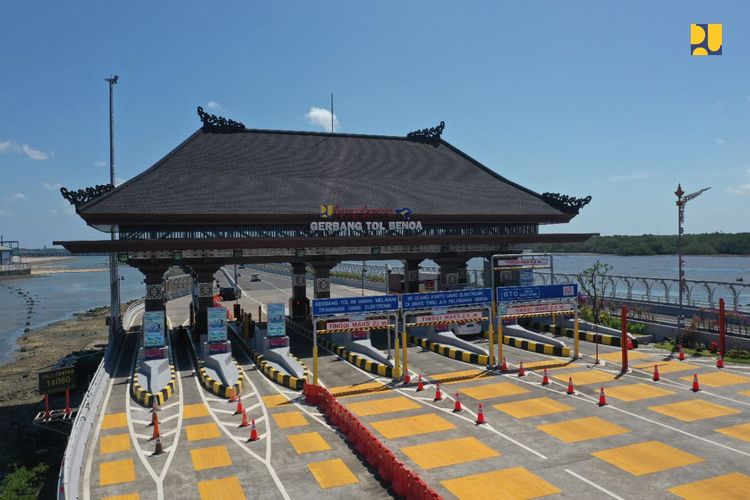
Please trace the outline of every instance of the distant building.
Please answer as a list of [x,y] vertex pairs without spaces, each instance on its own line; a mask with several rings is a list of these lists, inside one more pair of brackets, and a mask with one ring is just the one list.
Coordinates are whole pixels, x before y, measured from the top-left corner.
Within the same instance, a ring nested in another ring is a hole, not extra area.
[[7,265],[12,263],[12,250],[10,247],[4,246],[0,246],[0,265]]

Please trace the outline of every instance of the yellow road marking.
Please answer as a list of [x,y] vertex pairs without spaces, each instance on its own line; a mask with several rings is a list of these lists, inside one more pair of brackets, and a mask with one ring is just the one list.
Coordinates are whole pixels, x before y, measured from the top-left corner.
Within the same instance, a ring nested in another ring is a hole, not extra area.
[[[607,361],[619,363],[622,361],[622,351],[617,351],[598,355],[600,359]],[[646,359],[651,357],[650,355],[641,352],[630,350],[628,353],[628,360],[629,362],[641,359]]]
[[528,393],[529,391],[524,388],[508,382],[503,382],[463,388],[458,391],[465,394],[468,396],[478,400],[482,400],[499,397],[503,397],[520,394]]
[[[716,372],[701,374],[699,377],[699,382],[701,386],[716,387],[720,387],[750,382],[750,378],[743,376],[726,372],[720,372]],[[685,377],[681,377],[681,380],[692,382],[693,375]]]
[[574,410],[574,407],[547,397],[536,398],[507,403],[497,404],[492,407],[504,412],[516,418],[526,418],[552,414],[561,412]]
[[203,424],[187,425],[185,429],[188,441],[195,441],[218,438],[221,435],[218,426],[214,423],[207,423]]
[[191,450],[191,457],[194,470],[202,470],[220,467],[229,466],[233,463],[225,445],[219,445],[221,446],[208,447]]
[[571,443],[589,440],[609,436],[622,434],[630,432],[630,430],[621,426],[609,422],[599,417],[587,417],[583,418],[575,419],[560,422],[540,425],[537,426],[538,429],[566,443]]
[[100,463],[100,468],[99,472],[100,478],[100,486],[104,486],[134,481],[136,478],[134,464],[132,459],[123,459],[125,460],[112,461]]
[[370,382],[366,383],[333,387],[328,389],[333,396],[339,397],[343,397],[347,395],[347,393],[355,392],[359,395],[364,394],[362,393],[377,392],[383,390],[388,390],[387,386],[380,382]]
[[113,435],[103,436],[100,439],[100,453],[105,454],[114,453],[131,449],[130,435],[127,433]]
[[610,382],[616,379],[617,375],[612,373],[591,369],[584,370],[553,375],[554,378],[567,383],[571,376],[574,384],[575,385],[589,385],[587,384]]
[[202,481],[198,482],[198,487],[201,500],[245,500],[245,496],[238,477],[234,476],[220,479]]
[[649,441],[595,452],[592,455],[619,468],[636,476],[640,476],[652,473],[702,462],[704,459],[658,441]]
[[750,476],[737,472],[731,473],[703,480],[685,484],[671,488],[668,491],[682,498],[692,500],[706,500],[718,498],[745,498],[750,490]]
[[413,416],[372,422],[372,426],[384,436],[389,439],[393,439],[402,437],[435,432],[454,429],[455,425],[437,415],[431,414],[424,414]]
[[109,414],[105,415],[102,424],[102,429],[108,429],[123,428],[128,426],[127,417],[126,413],[117,413],[113,414]]
[[308,421],[300,411],[293,411],[289,412],[272,414],[273,419],[279,428],[283,429],[288,428],[305,426],[309,425]]
[[622,400],[628,402],[654,398],[675,394],[673,392],[653,385],[642,383],[636,383],[634,384],[619,386],[614,386],[606,389],[606,396]]
[[307,465],[320,487],[324,489],[341,486],[349,484],[354,484],[359,482],[357,478],[345,463],[340,459],[334,459],[323,461],[310,463]]
[[198,417],[210,416],[207,407],[202,403],[197,403],[195,404],[185,405],[183,408],[183,418],[185,419],[200,418]]
[[[537,498],[559,493],[561,490],[523,467],[522,466],[477,474],[441,481],[442,485],[460,499],[495,498],[501,498],[511,500],[519,500]],[[502,496],[497,495],[502,491]]]
[[266,407],[270,409],[290,405],[292,404],[284,395],[279,394],[275,395],[262,396],[262,399]]
[[547,361],[541,361],[525,363],[524,364],[525,369],[532,370],[542,370],[546,368],[550,370],[564,368],[575,362],[571,360],[567,361],[561,361],[557,359],[552,359]]
[[137,493],[131,493],[127,494],[118,495],[103,497],[102,500],[140,500],[140,495]]
[[749,396],[750,398],[750,390],[745,390],[747,391],[741,391],[737,393],[737,394],[745,396]]
[[718,432],[750,443],[750,422],[742,424],[726,427],[715,429]]
[[697,370],[701,368],[684,362],[674,361],[659,361],[657,362],[634,365],[634,367],[645,371],[652,372],[654,368],[657,364],[660,374],[670,373],[689,370]]
[[290,443],[294,448],[297,454],[301,454],[331,449],[331,447],[322,437],[318,432],[307,433],[291,435],[287,437]]
[[486,374],[487,370],[475,370],[468,370],[442,373],[429,375],[430,380],[436,382],[442,383],[446,380],[450,381],[456,379],[462,379],[457,382],[465,381],[466,379],[477,378],[482,376]]
[[424,444],[402,448],[402,451],[423,469],[429,469],[479,460],[500,456],[500,453],[487,446],[473,437],[468,437]]
[[396,396],[354,403],[348,405],[349,409],[358,416],[366,416],[405,411],[422,408],[421,406],[408,398],[401,396]]
[[741,411],[732,408],[701,400],[690,400],[681,402],[648,407],[648,409],[685,422],[691,422],[730,415],[737,414]]

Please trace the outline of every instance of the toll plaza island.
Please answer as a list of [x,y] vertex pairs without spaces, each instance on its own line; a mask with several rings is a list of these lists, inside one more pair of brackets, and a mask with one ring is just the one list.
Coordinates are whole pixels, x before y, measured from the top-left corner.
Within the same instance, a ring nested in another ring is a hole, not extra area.
[[[74,253],[110,252],[145,275],[144,302],[130,307],[76,418],[60,476],[60,498],[553,498],[677,498],[742,497],[750,485],[750,423],[742,418],[750,402],[750,378],[738,370],[665,357],[662,351],[642,349],[628,331],[627,310],[618,331],[578,321],[579,291],[574,283],[533,284],[534,271],[553,268],[554,256],[520,254],[515,248],[526,243],[583,241],[592,235],[539,231],[539,225],[568,223],[589,200],[548,193],[540,195],[497,174],[443,139],[444,123],[399,137],[247,129],[243,124],[198,110],[202,127],[146,171],[115,188],[108,185],[63,193],[86,223],[117,238],[56,242]],[[361,286],[334,271],[339,263],[401,260],[404,270],[386,284]],[[191,282],[190,293],[173,299],[165,293],[168,269],[180,267]],[[435,290],[421,290],[420,263],[429,258],[439,266]],[[467,262],[476,256],[485,260],[482,283],[467,283]],[[237,297],[225,301],[217,290],[234,289]]]

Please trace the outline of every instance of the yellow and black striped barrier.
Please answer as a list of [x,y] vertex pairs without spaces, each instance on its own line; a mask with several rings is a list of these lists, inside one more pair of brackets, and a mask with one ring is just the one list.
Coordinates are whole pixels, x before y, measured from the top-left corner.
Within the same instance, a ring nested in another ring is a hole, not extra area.
[[199,367],[199,378],[202,386],[219,397],[230,398],[235,394],[241,394],[243,386],[243,376],[244,372],[235,360],[234,362],[238,371],[238,380],[234,385],[228,386],[212,378],[204,367]]
[[489,362],[489,355],[474,353],[454,348],[422,338],[409,335],[409,340],[411,343],[423,348],[437,353],[450,358],[470,363],[486,366]]
[[503,338],[503,344],[513,347],[537,353],[563,357],[570,357],[570,349],[566,346],[563,347],[555,345],[532,341],[527,339],[504,335]]
[[479,318],[475,318],[458,320],[444,321],[423,322],[419,323],[407,323],[406,326],[409,327],[434,326],[441,325],[448,325],[457,324],[474,323],[490,319],[486,317],[481,317]]
[[[579,338],[584,341],[617,347],[622,347],[621,337],[607,334],[596,334],[592,332],[579,330]],[[519,322],[519,323],[530,328],[571,338],[574,338],[574,329],[570,328],[563,328],[558,325],[554,326],[550,324],[529,321]]]
[[343,347],[333,343],[327,339],[323,338],[319,338],[318,343],[354,365],[370,373],[386,377],[393,378],[393,367],[368,359],[349,351]]
[[131,394],[135,401],[146,407],[151,407],[155,401],[160,406],[164,404],[174,393],[176,390],[176,371],[174,365],[170,365],[170,382],[156,394],[149,392],[140,386],[138,379],[135,373],[135,367],[132,375]]
[[263,356],[258,354],[251,350],[253,357],[255,363],[268,378],[277,383],[293,390],[302,390],[305,382],[310,376],[308,369],[299,359],[293,356],[304,368],[304,378],[296,378],[273,367],[269,362],[265,360]]

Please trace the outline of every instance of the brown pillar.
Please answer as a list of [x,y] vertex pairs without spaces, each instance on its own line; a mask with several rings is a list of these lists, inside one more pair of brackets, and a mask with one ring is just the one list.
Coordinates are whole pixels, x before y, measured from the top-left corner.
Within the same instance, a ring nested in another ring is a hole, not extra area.
[[207,309],[213,305],[214,285],[215,280],[214,275],[221,266],[218,264],[211,264],[207,265],[195,265],[191,266],[194,282],[193,304],[195,323],[193,333],[193,341],[199,341],[201,335],[207,335]]
[[404,293],[414,293],[419,292],[419,260],[404,260]]
[[146,291],[145,296],[145,311],[165,311],[164,285],[163,275],[169,267],[161,265],[148,265],[137,267],[145,276]]
[[309,309],[309,300],[306,296],[306,263],[292,263],[292,296],[289,302],[289,309],[293,319],[306,319]]
[[338,263],[334,262],[310,262],[311,266],[313,267],[314,275],[314,298],[330,298],[330,270]]
[[441,257],[433,260],[440,266],[439,290],[451,290],[460,288],[460,274],[459,269],[462,268],[465,276],[466,262],[466,258],[446,257]]

